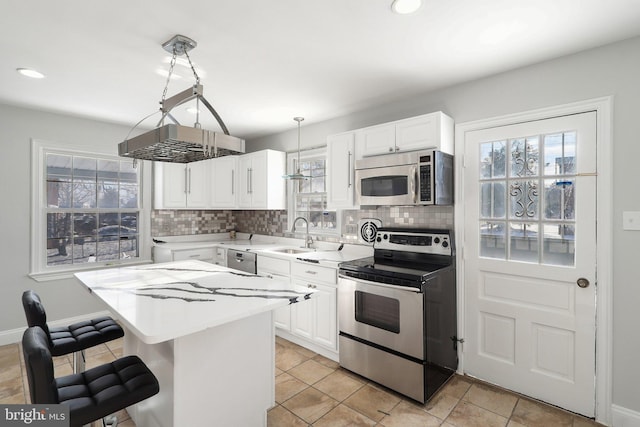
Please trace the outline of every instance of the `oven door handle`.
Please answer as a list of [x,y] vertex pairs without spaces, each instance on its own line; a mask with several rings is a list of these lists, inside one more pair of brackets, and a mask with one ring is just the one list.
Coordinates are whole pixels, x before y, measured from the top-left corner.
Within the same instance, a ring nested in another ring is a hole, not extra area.
[[395,285],[391,285],[383,283],[365,280],[344,275],[339,274],[339,278],[343,278],[352,281],[356,283],[371,286],[375,286],[395,290],[404,291],[408,291],[416,293],[423,293],[421,289],[416,288],[412,287],[408,287]]

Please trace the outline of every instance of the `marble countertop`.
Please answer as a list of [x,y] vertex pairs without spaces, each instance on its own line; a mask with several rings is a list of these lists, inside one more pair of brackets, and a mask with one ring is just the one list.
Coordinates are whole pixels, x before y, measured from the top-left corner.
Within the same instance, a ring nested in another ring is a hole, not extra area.
[[177,338],[291,304],[309,299],[314,291],[305,287],[288,285],[273,279],[254,275],[196,260],[189,260],[138,266],[114,268],[75,273],[76,278],[91,292],[104,302],[109,308],[139,339],[148,344],[153,344]]

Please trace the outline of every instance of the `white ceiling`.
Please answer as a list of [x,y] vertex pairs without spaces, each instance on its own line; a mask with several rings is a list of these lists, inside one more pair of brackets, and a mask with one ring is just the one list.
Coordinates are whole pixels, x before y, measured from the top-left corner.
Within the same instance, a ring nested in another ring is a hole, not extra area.
[[[640,0],[423,0],[423,7],[413,16],[394,15],[390,10],[391,0],[119,0],[103,1],[71,0],[4,0],[0,29],[0,102],[107,120],[132,125],[158,108],[166,78],[156,73],[158,69],[167,71],[169,55],[160,45],[177,33],[193,38],[199,45],[189,53],[200,74],[205,96],[222,117],[232,134],[247,139],[296,128],[293,116],[303,116],[307,125],[406,97],[627,38],[640,34]],[[188,88],[194,81],[189,69],[178,65],[175,72],[183,77],[170,83],[168,96]],[[14,70],[19,67],[35,68],[47,76],[39,81],[23,77]],[[203,128],[218,129],[210,115],[202,113]],[[182,124],[191,124],[195,116],[175,111]],[[152,128],[159,118],[158,114],[143,124]]]

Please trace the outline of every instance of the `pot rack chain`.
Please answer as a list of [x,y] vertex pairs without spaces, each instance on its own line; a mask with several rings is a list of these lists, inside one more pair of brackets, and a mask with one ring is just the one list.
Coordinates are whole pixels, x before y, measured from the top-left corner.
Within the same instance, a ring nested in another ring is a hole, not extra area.
[[[165,85],[163,92],[161,102],[163,106],[166,99],[166,96],[170,82],[176,62],[177,58],[178,52],[184,53],[188,61],[190,67],[195,79],[195,85],[200,85],[200,78],[196,71],[188,53],[188,49],[182,45],[179,46],[177,41],[173,46],[172,53],[172,57]],[[196,127],[199,127],[199,100],[199,96],[196,100]],[[162,123],[165,122],[163,118]]]

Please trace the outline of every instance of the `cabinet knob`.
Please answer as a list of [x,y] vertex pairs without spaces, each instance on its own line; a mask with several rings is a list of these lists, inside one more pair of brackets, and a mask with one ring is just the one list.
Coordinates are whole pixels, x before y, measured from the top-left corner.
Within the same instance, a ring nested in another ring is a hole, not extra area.
[[394,151],[394,147],[389,147],[389,152],[393,152]]

